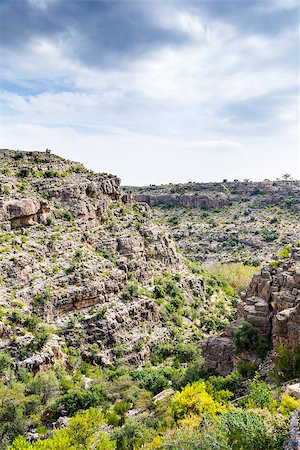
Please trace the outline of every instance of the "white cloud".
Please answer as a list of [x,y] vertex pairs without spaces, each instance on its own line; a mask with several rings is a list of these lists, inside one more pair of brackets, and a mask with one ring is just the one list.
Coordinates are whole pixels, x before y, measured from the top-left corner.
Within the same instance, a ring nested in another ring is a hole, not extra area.
[[53,3],[57,2],[59,0],[27,0],[29,4],[33,6],[42,10],[48,9],[47,8],[48,6]]
[[[190,36],[190,42],[177,46],[162,46],[118,68],[104,70],[87,66],[70,56],[75,31],[67,28],[65,38],[47,39],[31,39],[27,53],[17,55],[7,50],[1,64],[5,80],[28,87],[42,84],[43,93],[29,95],[4,91],[0,93],[3,113],[2,128],[2,146],[43,149],[48,147],[65,156],[80,159],[91,167],[120,174],[126,183],[147,183],[169,181],[187,181],[191,179],[254,178],[274,178],[284,172],[297,174],[297,135],[298,110],[290,96],[282,94],[281,107],[273,110],[272,123],[257,123],[250,129],[246,122],[241,125],[223,112],[229,104],[245,102],[295,89],[298,84],[298,74],[292,59],[285,56],[297,52],[297,30],[285,30],[277,34],[241,34],[235,26],[220,20],[205,21],[201,15],[197,16],[187,10],[176,8],[172,16],[165,6],[160,7],[160,22],[166,28],[179,30]],[[288,0],[273,1],[277,8],[292,8],[292,2]],[[46,8],[49,2],[45,0],[29,0],[38,8]]]

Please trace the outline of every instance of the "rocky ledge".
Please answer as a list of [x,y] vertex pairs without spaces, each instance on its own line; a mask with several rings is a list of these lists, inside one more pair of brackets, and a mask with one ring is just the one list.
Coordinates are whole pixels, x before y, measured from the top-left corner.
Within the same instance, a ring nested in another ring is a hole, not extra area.
[[266,266],[254,276],[246,292],[241,294],[241,298],[237,303],[237,315],[235,320],[222,334],[209,339],[203,343],[203,352],[206,359],[206,368],[210,371],[215,371],[222,374],[227,374],[235,368],[242,358],[236,352],[231,336],[234,329],[247,322],[253,325],[261,335],[266,337],[275,351],[281,346],[291,349],[300,348],[300,246],[292,249],[291,254],[281,260],[274,260],[270,266]]
[[[203,280],[187,268],[174,243],[162,229],[152,221],[148,204],[132,203],[132,198],[121,191],[119,178],[106,174],[96,174],[84,168],[81,164],[63,159],[49,153],[0,150],[0,347],[14,358],[15,364],[38,370],[49,365],[63,356],[61,350],[64,345],[79,349],[87,360],[95,360],[101,364],[109,364],[123,353],[125,360],[141,364],[146,360],[155,342],[164,339],[170,339],[177,325],[176,309],[184,307],[187,312],[182,327],[183,333],[192,335],[201,324],[195,324],[192,316],[196,295],[200,302],[206,303]],[[166,287],[168,294],[163,293]]]

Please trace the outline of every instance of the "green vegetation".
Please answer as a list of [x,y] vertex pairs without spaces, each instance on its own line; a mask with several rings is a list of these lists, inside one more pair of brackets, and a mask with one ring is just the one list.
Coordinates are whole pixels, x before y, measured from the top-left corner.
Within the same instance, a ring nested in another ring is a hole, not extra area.
[[[233,331],[232,337],[236,348],[237,368],[226,376],[219,376],[207,368],[201,350],[206,347],[202,340],[223,330],[234,317],[236,302],[261,263],[272,253],[279,254],[272,266],[290,265],[291,245],[299,231],[299,211],[292,207],[295,199],[287,198],[277,205],[266,205],[266,192],[259,190],[246,202],[235,202],[223,208],[154,207],[154,223],[166,225],[167,233],[153,223],[146,205],[126,203],[118,199],[117,180],[96,175],[76,163],[58,158],[48,150],[44,153],[17,152],[1,160],[2,194],[5,206],[9,196],[16,200],[27,197],[41,202],[40,212],[4,223],[0,234],[1,292],[0,325],[2,346],[0,352],[0,450],[77,450],[148,450],[152,449],[187,450],[252,450],[281,449],[286,438],[291,414],[300,407],[300,402],[263,381],[257,373],[270,344],[257,328],[246,322]],[[279,383],[300,375],[299,350],[280,349],[272,376]],[[231,187],[224,183],[221,197],[230,193]],[[169,185],[170,192],[180,192],[177,185]],[[261,205],[255,203],[255,195],[260,195]],[[192,182],[186,193],[193,194]],[[168,240],[173,237],[177,245]],[[227,333],[223,342],[227,345]]]
[[273,372],[274,378],[278,381],[287,381],[296,378],[300,376],[300,349],[292,349],[290,350],[284,347],[280,347],[278,351],[278,355],[275,359],[275,368]]
[[255,272],[257,272],[257,266],[245,265],[241,263],[228,263],[226,264],[217,264],[211,268],[210,272],[228,285],[232,287],[234,291],[239,294],[246,289],[250,282]]
[[[183,368],[146,369],[131,371],[124,367],[102,370],[85,363],[76,374],[67,372],[59,366],[53,371],[33,377],[28,374],[23,383],[15,382],[9,387],[0,388],[2,402],[0,406],[1,432],[3,442],[0,447],[15,450],[64,449],[68,450],[83,449],[113,450],[154,449],[219,449],[238,450],[242,448],[250,450],[281,449],[287,435],[290,414],[298,408],[300,402],[284,394],[280,400],[267,384],[256,377],[250,383],[248,392],[244,398],[237,403],[232,403],[235,393],[230,389],[236,387],[241,375],[235,372],[226,377],[218,377],[200,378],[196,381],[187,384],[182,381]],[[61,408],[66,409],[70,418],[67,428],[51,429],[50,425],[59,415]],[[33,423],[41,437],[37,442],[30,444],[21,436]],[[174,384],[180,386],[175,394],[169,390],[158,400],[152,401],[152,396],[163,389],[168,389]],[[79,387],[82,373],[92,379],[92,386],[88,388]],[[137,408],[141,411],[137,417],[130,418],[127,414],[130,408]],[[165,377],[170,381],[166,383],[159,381]],[[156,382],[157,389],[152,389]]]
[[259,333],[258,329],[248,322],[245,321],[241,326],[233,330],[232,337],[238,352],[250,351],[255,352],[259,357],[264,357],[269,349],[269,343],[267,338]]

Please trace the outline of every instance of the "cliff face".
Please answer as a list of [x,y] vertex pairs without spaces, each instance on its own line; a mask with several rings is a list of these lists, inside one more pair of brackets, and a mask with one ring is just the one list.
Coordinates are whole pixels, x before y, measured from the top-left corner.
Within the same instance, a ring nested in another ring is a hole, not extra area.
[[281,346],[291,349],[300,348],[300,246],[293,249],[289,257],[276,262],[277,267],[266,266],[254,276],[246,292],[241,295],[241,299],[237,303],[237,318],[222,334],[207,340],[203,345],[204,356],[206,357],[206,368],[224,374],[228,374],[242,358],[236,352],[231,336],[232,330],[238,327],[246,321],[258,328],[260,334],[265,336],[270,342],[272,347],[275,351]]
[[220,208],[236,203],[246,202],[250,205],[287,204],[300,209],[300,183],[297,181],[288,181],[238,182],[226,182],[220,183],[192,183],[173,185],[168,185],[144,187],[135,188],[127,187],[126,191],[132,191],[132,196],[135,201],[145,202],[153,206],[163,205],[176,206],[199,207],[204,207],[209,209]]
[[270,260],[273,254],[280,250],[283,245],[298,241],[300,234],[300,185],[299,181],[252,182],[197,183],[157,186],[126,188],[128,198],[151,205],[153,217],[167,228],[180,249],[185,256],[193,260],[209,266],[218,262],[241,262],[245,264],[257,266]]
[[[187,315],[182,333],[187,335],[195,330],[191,316],[195,296],[204,300],[204,285],[202,280],[187,269],[173,242],[159,226],[155,225],[151,219],[148,206],[144,204],[130,204],[119,188],[120,180],[115,176],[104,174],[95,174],[85,169],[81,164],[68,161],[47,153],[0,150],[0,304],[2,315],[0,319],[0,347],[13,356],[17,363],[38,371],[40,366],[50,364],[52,360],[63,357],[61,347],[66,344],[79,349],[87,359],[93,359],[102,364],[107,364],[114,360],[118,352],[115,348],[121,345],[125,360],[143,363],[147,358],[153,343],[163,339],[170,339],[176,327],[176,309],[185,307],[190,311]],[[40,322],[56,328],[47,344],[37,350],[35,335],[26,325],[32,316],[37,316]],[[166,305],[153,294],[158,283],[168,286],[170,304]],[[173,310],[166,319],[166,307]]]
[[260,329],[261,333],[271,337],[273,346],[275,349],[283,345],[289,348],[293,348],[300,347],[300,248],[294,248],[290,257],[280,262],[278,268],[267,267],[253,277],[249,287],[238,303],[238,321],[245,320],[251,323]]
[[60,213],[58,203],[63,208],[65,204],[69,211],[79,224],[86,228],[90,228],[97,225],[98,218],[105,219],[106,210],[109,203],[120,198],[120,179],[112,175],[94,174],[85,169],[82,164],[63,160],[51,154],[36,152],[15,152],[8,150],[0,150],[0,157],[1,168],[0,177],[0,228],[7,230],[34,225],[38,223],[46,223],[50,215],[57,217]]
[[173,206],[196,207],[204,207],[209,209],[222,207],[228,204],[228,200],[225,195],[220,195],[210,196],[206,194],[199,195],[189,194],[191,195],[181,194],[159,194],[155,195],[149,194],[137,194],[132,195],[133,201],[144,202],[152,206],[157,206],[162,205],[167,206],[171,205]]

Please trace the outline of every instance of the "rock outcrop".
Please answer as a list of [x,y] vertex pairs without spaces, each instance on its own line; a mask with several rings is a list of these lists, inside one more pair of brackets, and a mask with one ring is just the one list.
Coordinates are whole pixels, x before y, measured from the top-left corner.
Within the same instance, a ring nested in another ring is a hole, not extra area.
[[266,266],[254,276],[246,292],[241,295],[241,299],[237,303],[237,314],[236,319],[223,333],[204,342],[203,347],[203,352],[206,359],[206,368],[210,371],[215,371],[221,374],[227,374],[236,366],[240,359],[235,350],[231,337],[231,331],[246,321],[255,326],[261,335],[265,336],[270,342],[272,347],[275,351],[281,346],[292,349],[300,347],[300,247],[292,249],[290,256],[280,261],[276,261],[270,266]]
[[[89,229],[98,225],[98,219],[105,220],[107,207],[110,202],[117,200],[121,197],[120,184],[120,178],[105,174],[95,174],[85,169],[81,164],[63,160],[49,153],[31,152],[15,152],[8,150],[0,150],[0,160],[2,169],[0,173],[0,228],[7,230],[34,225],[38,223],[46,223],[51,216],[56,217],[66,214]],[[67,212],[62,209],[68,207]]]
[[157,186],[153,185],[146,187],[126,187],[126,191],[130,192],[132,198],[136,201],[140,201],[145,202],[152,206],[165,205],[195,207],[204,207],[209,209],[225,207],[234,203],[246,202],[249,204],[264,205],[285,203],[290,206],[300,209],[300,185],[298,181],[268,181],[261,182],[242,181],[211,183],[190,183],[173,185],[173,184]]
[[228,204],[228,200],[225,195],[221,194],[213,195],[201,194],[203,195],[187,194],[159,194],[155,195],[149,194],[141,194],[137,193],[132,196],[133,200],[134,201],[147,203],[151,206],[165,205],[166,206],[170,205],[175,206],[196,207],[215,208],[219,208],[224,206]]
[[153,219],[163,224],[167,228],[183,254],[188,258],[206,265],[210,266],[218,262],[222,264],[226,262],[241,262],[245,264],[258,266],[267,261],[286,244],[298,241],[300,234],[300,181],[282,181],[249,182],[195,183],[142,187],[126,187],[126,197],[128,201],[138,201],[151,206]]
[[[111,364],[119,352],[114,347],[122,346],[125,361],[142,365],[148,356],[152,345],[162,339],[170,339],[173,323],[165,318],[165,306],[159,303],[153,293],[157,280],[164,278],[180,293],[182,302],[188,307],[194,303],[194,297],[204,298],[204,282],[186,267],[172,240],[167,236],[166,232],[152,221],[147,203],[132,203],[132,198],[121,191],[119,178],[112,175],[92,173],[78,163],[67,161],[49,153],[0,150],[0,307],[4,312],[0,319],[0,349],[4,349],[14,358],[16,365],[23,365],[35,372],[52,364],[60,357],[60,346],[67,345],[79,349],[87,360],[96,360],[101,364]],[[52,330],[52,339],[58,344],[49,348],[45,342],[53,326],[59,327],[60,340]],[[37,317],[39,322],[32,326],[30,321],[32,316]],[[184,333],[191,333],[190,328],[186,326]],[[187,325],[192,325],[192,320],[187,318]],[[93,345],[99,350],[90,351]]]
[[255,325],[265,336],[271,336],[273,346],[276,350],[281,345],[291,348],[300,347],[300,248],[293,249],[290,257],[280,262],[278,267],[267,267],[262,269],[260,273],[254,276],[247,291],[242,295],[241,299],[238,303],[238,321],[245,320]]
[[298,410],[292,415],[290,423],[289,436],[288,440],[285,444],[284,446],[284,450],[299,450],[300,448],[300,410]]

